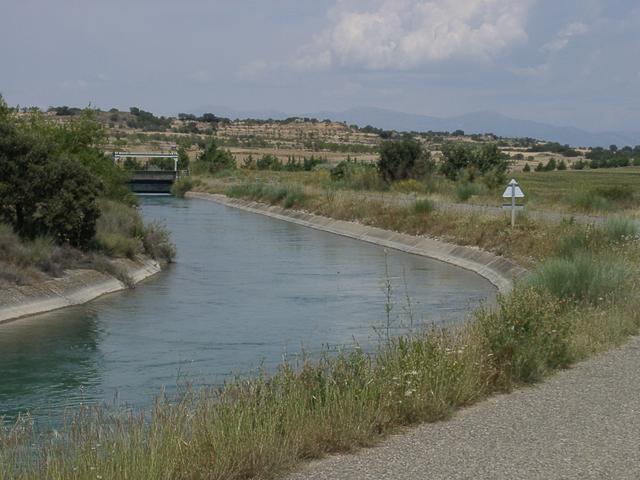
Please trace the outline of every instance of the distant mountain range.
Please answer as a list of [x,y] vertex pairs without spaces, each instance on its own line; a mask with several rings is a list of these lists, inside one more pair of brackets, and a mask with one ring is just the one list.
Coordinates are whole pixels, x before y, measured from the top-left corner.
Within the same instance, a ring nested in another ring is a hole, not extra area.
[[491,133],[504,137],[528,137],[575,146],[598,146],[607,147],[614,144],[620,147],[627,145],[634,146],[640,144],[640,132],[593,132],[573,127],[559,126],[527,120],[516,119],[493,112],[476,112],[458,116],[443,118],[424,115],[404,113],[385,109],[362,107],[349,109],[341,112],[324,111],[300,114],[288,114],[275,110],[253,111],[241,111],[223,107],[203,107],[192,112],[198,114],[209,112],[229,118],[283,119],[294,116],[343,121],[349,124],[356,124],[361,127],[368,125],[383,129],[403,131],[448,131],[463,130],[467,133]]

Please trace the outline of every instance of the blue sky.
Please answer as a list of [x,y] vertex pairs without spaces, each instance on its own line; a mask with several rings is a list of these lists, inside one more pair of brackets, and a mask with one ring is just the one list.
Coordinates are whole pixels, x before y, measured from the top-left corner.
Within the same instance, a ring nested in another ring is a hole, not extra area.
[[438,0],[186,0],[3,0],[0,34],[0,91],[10,104],[47,106],[64,104],[80,106],[91,104],[104,108],[137,106],[167,115],[219,104],[241,110],[275,109],[289,113],[345,109],[357,106],[383,107],[412,113],[446,116],[484,110],[561,125],[573,125],[592,130],[640,130],[640,4],[634,0]]

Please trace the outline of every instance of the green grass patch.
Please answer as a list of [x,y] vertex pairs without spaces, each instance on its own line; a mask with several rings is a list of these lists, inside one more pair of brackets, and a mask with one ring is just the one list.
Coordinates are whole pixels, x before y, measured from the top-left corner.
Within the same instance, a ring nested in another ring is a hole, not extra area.
[[603,227],[603,231],[610,242],[619,243],[624,243],[638,240],[639,230],[638,223],[632,220],[623,218],[610,218],[605,223]]
[[459,184],[456,188],[456,196],[458,201],[464,202],[470,199],[472,196],[477,195],[483,192],[483,188],[479,185],[475,183],[469,182]]
[[420,199],[415,202],[413,206],[413,211],[415,214],[422,215],[430,213],[435,209],[434,205],[432,201],[426,198]]
[[285,208],[299,207],[304,205],[307,197],[303,190],[299,186],[283,185],[277,185],[257,183],[252,183],[248,184],[239,184],[228,187],[225,192],[226,195],[233,198],[246,198],[258,201],[263,201],[273,205],[279,204]]
[[579,301],[586,301],[594,304],[625,294],[630,286],[632,271],[625,261],[618,258],[602,256],[594,256],[588,253],[579,253],[568,258],[554,258],[545,262],[537,268],[529,281],[532,286],[549,292],[560,299]]
[[575,209],[585,212],[601,212],[611,210],[613,206],[611,202],[603,196],[593,191],[584,191],[576,194],[573,199],[572,202]]
[[640,206],[640,167],[625,167],[624,168],[569,171],[518,173],[517,179],[526,195],[528,204],[540,209],[566,210],[571,209],[582,212],[593,213],[604,212],[614,209],[633,209]]

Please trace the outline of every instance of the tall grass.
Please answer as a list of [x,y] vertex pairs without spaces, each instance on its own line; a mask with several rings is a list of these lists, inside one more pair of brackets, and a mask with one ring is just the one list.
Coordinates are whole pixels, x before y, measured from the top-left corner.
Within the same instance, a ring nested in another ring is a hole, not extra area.
[[425,214],[429,213],[433,211],[435,207],[432,201],[426,198],[420,199],[415,202],[413,206],[413,210],[415,214]]
[[626,261],[619,258],[609,258],[602,256],[594,256],[587,253],[580,253],[568,258],[554,258],[545,262],[537,269],[529,280],[530,284],[540,289],[546,290],[561,299],[577,301],[587,301],[594,304],[616,296],[620,296],[626,294],[630,284],[632,272]]
[[581,192],[575,195],[573,199],[573,205],[576,209],[587,212],[596,212],[607,211],[612,208],[611,202],[601,195],[593,191],[587,191],[585,192]]
[[100,200],[101,215],[96,223],[97,231],[91,250],[79,250],[66,245],[58,245],[52,238],[40,237],[30,241],[19,238],[8,225],[0,224],[0,286],[31,285],[52,278],[62,277],[66,270],[82,268],[95,270],[117,277],[127,284],[131,282],[122,266],[111,260],[115,258],[125,258],[134,259],[141,255],[147,255],[159,261],[170,262],[175,255],[175,248],[165,227],[158,224],[145,225],[136,209],[119,202],[104,199]]
[[66,269],[74,267],[82,256],[81,252],[68,246],[59,246],[50,237],[40,237],[30,241],[23,241],[14,233],[10,226],[0,223],[0,284],[15,285],[28,285],[43,280],[46,276],[61,277]]
[[638,240],[639,232],[640,228],[637,222],[629,219],[621,218],[610,218],[605,223],[603,227],[603,231],[610,242],[621,243]]
[[101,200],[99,204],[100,206],[101,214],[97,222],[96,228],[95,247],[109,256],[114,257],[122,257],[133,258],[137,255],[142,254],[144,250],[141,239],[144,229],[144,225],[142,220],[135,208],[121,203],[108,200]]
[[264,201],[273,205],[279,204],[286,208],[299,207],[304,205],[308,197],[299,186],[279,185],[274,185],[258,183],[252,183],[246,184],[233,185],[227,188],[225,192],[228,196],[235,198],[247,198],[258,201]]
[[466,182],[459,184],[456,188],[456,196],[458,200],[462,202],[466,201],[479,192],[477,185],[473,183]]
[[199,180],[188,176],[180,178],[172,184],[171,193],[175,196],[180,197],[184,197],[184,195],[195,187],[199,185]]
[[147,255],[159,261],[171,262],[175,255],[175,247],[172,243],[168,231],[163,225],[156,223],[145,225],[139,213],[136,209],[117,202],[104,200],[100,201],[101,215],[98,220],[95,243],[96,248],[110,257],[124,257],[132,259],[140,255]]
[[606,211],[615,208],[627,208],[633,205],[635,198],[634,191],[631,186],[622,184],[623,185],[612,185],[600,186],[584,191],[577,193],[574,197],[574,207],[584,211],[591,212]]

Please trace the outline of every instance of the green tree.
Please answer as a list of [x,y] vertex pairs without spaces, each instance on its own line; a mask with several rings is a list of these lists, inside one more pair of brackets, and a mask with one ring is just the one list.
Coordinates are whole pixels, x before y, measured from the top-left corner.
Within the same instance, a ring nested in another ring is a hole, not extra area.
[[497,184],[502,182],[508,166],[508,157],[500,151],[497,145],[493,143],[485,144],[478,147],[467,143],[460,142],[456,143],[445,143],[442,148],[443,160],[440,166],[441,173],[451,180],[458,180],[465,171],[467,176],[473,177],[477,174],[484,176],[488,182]]
[[380,155],[378,163],[378,169],[383,179],[388,182],[412,178],[423,178],[433,171],[433,163],[430,156],[430,152],[425,151],[421,143],[412,139],[404,139],[397,141],[383,141],[380,147]]
[[178,170],[187,170],[189,167],[190,161],[187,148],[184,144],[180,144],[177,149],[178,157]]
[[100,123],[96,121],[94,110],[86,109],[79,115],[62,125],[58,125],[47,121],[40,114],[32,114],[26,122],[21,125],[21,130],[25,130],[28,134],[50,146],[52,155],[78,161],[87,168],[90,172],[101,180],[103,185],[103,195],[111,199],[135,205],[136,200],[127,187],[129,175],[126,171],[116,166],[112,158],[105,154],[106,132]]
[[211,139],[206,145],[202,153],[198,157],[198,164],[196,170],[211,173],[215,173],[222,170],[236,169],[236,162],[229,150],[219,149],[214,139]]
[[557,162],[556,162],[555,158],[551,158],[544,167],[544,170],[547,171],[552,171],[556,170],[557,166]]
[[39,236],[50,236],[60,243],[67,243],[80,247],[87,247],[95,235],[96,222],[100,214],[97,197],[101,190],[101,183],[80,161],[59,155],[51,138],[34,135],[34,131],[21,129],[6,111],[6,107],[0,97],[0,217],[12,226],[15,232],[23,238],[33,239]]

